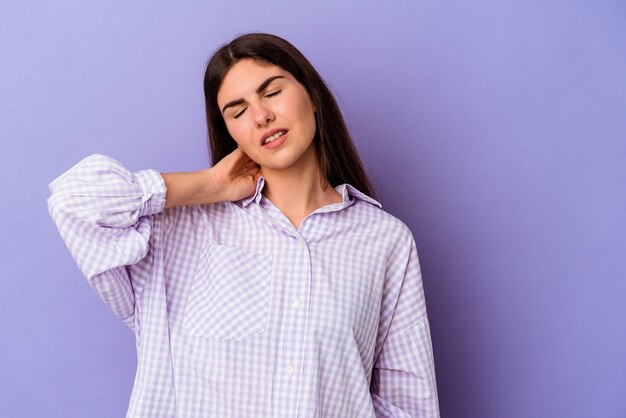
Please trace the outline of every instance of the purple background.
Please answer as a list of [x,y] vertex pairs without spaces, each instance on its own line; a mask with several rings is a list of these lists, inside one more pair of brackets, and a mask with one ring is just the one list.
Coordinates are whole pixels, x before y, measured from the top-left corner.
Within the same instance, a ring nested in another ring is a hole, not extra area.
[[441,410],[444,417],[625,417],[626,411],[626,7],[622,1],[566,1],[512,0],[435,2],[323,1],[300,3],[275,1],[197,2],[133,1],[84,2],[5,1],[0,4],[0,177],[3,183],[0,210],[1,291],[0,296],[0,414],[4,417],[124,417],[132,387],[136,361],[133,334],[109,311],[83,279],[47,213],[48,182],[89,154],[104,153],[122,161],[130,170],[191,171],[207,166],[202,85],[205,61],[218,45],[246,31],[270,31],[289,39],[313,62],[336,94],[386,210],[405,221],[414,233],[420,254],[434,345]]

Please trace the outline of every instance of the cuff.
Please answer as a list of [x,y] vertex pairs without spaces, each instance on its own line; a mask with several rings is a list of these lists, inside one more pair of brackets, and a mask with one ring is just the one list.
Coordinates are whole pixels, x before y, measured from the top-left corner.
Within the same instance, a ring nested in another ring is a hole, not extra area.
[[142,205],[139,216],[147,216],[162,212],[164,210],[166,198],[166,187],[163,178],[159,172],[153,169],[147,169],[133,173],[134,178],[142,193]]

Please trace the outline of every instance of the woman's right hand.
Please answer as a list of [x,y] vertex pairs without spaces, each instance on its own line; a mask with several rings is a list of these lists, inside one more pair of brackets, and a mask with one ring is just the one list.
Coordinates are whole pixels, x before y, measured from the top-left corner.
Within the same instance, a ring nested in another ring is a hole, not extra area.
[[254,194],[258,178],[262,175],[261,168],[257,163],[250,159],[248,155],[244,153],[242,149],[238,147],[232,152],[226,156],[211,168],[209,170],[218,185],[221,186],[223,199],[224,200],[234,201],[248,197]]
[[161,173],[167,188],[165,208],[190,205],[212,203],[223,201],[235,201],[252,195],[256,189],[256,182],[261,174],[260,167],[245,154],[241,149],[237,148],[212,167],[208,169],[192,172],[170,173]]

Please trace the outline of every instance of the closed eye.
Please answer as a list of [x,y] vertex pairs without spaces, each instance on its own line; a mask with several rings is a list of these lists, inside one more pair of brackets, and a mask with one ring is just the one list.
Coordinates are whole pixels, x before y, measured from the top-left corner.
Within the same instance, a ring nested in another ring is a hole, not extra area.
[[[273,92],[266,95],[265,97],[268,98],[273,97],[281,93],[283,91],[280,89],[278,90]],[[239,112],[237,113],[233,116],[235,119],[240,117],[245,111],[248,108],[244,108]]]

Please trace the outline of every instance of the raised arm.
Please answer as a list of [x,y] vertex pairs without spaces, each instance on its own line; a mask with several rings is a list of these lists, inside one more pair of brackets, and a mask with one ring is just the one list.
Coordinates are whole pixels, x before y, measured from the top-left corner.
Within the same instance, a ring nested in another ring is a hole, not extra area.
[[256,181],[261,173],[258,165],[252,160],[238,148],[228,155],[212,168],[195,172],[177,173],[166,173],[162,174],[167,190],[165,208],[205,203],[212,203],[220,201],[235,201],[253,194],[256,186]]
[[132,173],[116,160],[104,155],[94,154],[82,160],[49,184],[51,195],[47,200],[49,212],[73,258],[89,283],[116,315],[128,325],[134,329],[133,313],[136,294],[133,288],[138,282],[132,283],[125,266],[135,264],[147,256],[154,224],[154,215],[162,211],[165,203],[166,189],[161,175],[156,170],[143,170]]
[[[238,149],[212,168],[196,172],[163,174],[151,169],[131,172],[119,162],[107,156],[95,154],[84,159],[54,180],[49,185],[51,194],[47,201],[50,214],[72,256],[89,283],[116,315],[134,330],[134,306],[151,274],[154,260],[153,245],[159,245],[161,237],[154,234],[155,222],[162,221],[162,217],[155,216],[166,208],[242,198],[254,192],[256,179],[260,174],[258,167]],[[128,267],[138,263],[144,263],[131,278]]]

